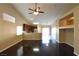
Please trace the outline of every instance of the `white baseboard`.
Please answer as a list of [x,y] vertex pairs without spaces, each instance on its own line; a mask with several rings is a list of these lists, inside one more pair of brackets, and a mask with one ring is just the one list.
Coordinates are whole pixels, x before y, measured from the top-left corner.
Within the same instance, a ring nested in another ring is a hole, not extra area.
[[79,56],[79,54],[75,52],[73,53],[77,56]]
[[74,46],[68,43],[65,43],[73,47],[74,49]]
[[74,46],[68,43],[64,42],[60,42],[60,43],[64,43],[69,45],[70,46],[74,47]]

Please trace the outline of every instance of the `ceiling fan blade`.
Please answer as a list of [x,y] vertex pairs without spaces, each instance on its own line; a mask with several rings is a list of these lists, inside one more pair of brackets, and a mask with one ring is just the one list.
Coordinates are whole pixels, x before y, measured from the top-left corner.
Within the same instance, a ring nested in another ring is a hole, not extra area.
[[33,9],[29,8],[29,10],[34,11]]
[[40,13],[44,13],[44,11],[37,11]]

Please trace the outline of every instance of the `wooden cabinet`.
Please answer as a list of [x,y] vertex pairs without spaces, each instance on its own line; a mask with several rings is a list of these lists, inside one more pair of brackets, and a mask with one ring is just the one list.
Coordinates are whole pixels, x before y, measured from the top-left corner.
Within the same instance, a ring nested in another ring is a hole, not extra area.
[[30,32],[34,32],[34,29],[38,28],[36,27],[38,26],[32,26],[27,24],[23,24],[23,31],[25,31],[29,33]]

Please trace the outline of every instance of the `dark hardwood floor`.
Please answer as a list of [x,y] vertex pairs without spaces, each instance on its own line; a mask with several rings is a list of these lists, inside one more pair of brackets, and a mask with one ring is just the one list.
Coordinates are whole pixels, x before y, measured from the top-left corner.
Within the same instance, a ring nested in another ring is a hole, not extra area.
[[[19,55],[24,56],[75,56],[73,52],[74,52],[74,48],[64,43],[58,43],[50,41],[50,43],[46,45],[45,44],[41,44],[43,43],[39,40],[34,41],[36,40],[29,40],[25,41],[25,40],[17,44],[6,50],[1,53],[0,52],[0,56],[21,56]],[[34,48],[36,48],[36,51],[34,51]]]

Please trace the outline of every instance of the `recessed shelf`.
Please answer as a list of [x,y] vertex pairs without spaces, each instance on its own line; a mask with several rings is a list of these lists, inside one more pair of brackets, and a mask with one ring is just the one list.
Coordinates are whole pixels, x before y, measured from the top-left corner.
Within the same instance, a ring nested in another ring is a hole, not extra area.
[[67,29],[74,28],[74,18],[73,14],[71,14],[59,20],[59,29]]

